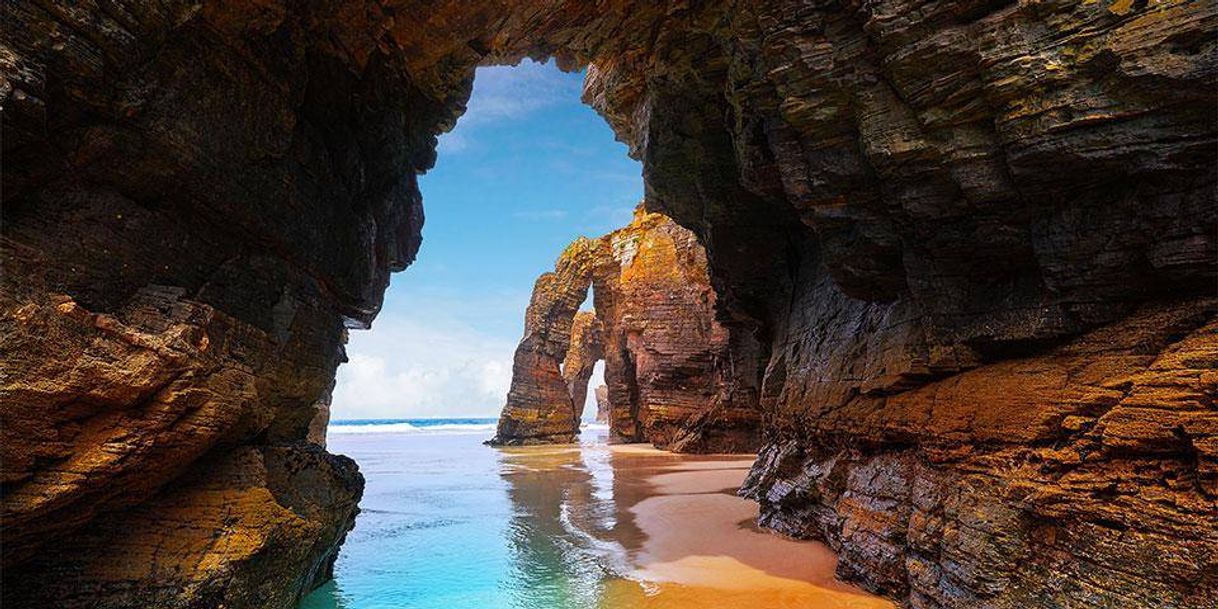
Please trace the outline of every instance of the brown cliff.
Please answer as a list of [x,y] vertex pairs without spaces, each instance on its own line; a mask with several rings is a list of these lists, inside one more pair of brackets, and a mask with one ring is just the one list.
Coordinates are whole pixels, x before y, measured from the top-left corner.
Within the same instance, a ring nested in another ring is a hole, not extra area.
[[567,385],[575,420],[578,426],[587,398],[589,381],[593,373],[595,364],[604,357],[604,348],[601,323],[593,311],[579,311],[573,321],[571,331],[571,343],[562,366],[562,375]]
[[593,289],[594,306],[603,323],[605,342],[605,377],[610,405],[610,435],[620,441],[644,441],[677,452],[746,452],[756,449],[759,429],[757,377],[750,378],[744,369],[734,367],[740,358],[738,333],[716,320],[716,292],[711,286],[705,251],[694,235],[663,215],[638,211],[630,224],[603,237],[605,255],[597,263]]
[[[1195,299],[1214,296],[1218,249],[1215,3],[1198,0],[839,2],[735,0],[671,3],[508,0],[500,3],[367,0],[104,3],[17,0],[0,5],[0,104],[3,108],[2,316],[5,591],[33,606],[192,606],[175,574],[114,570],[114,586],[98,586],[102,566],[137,550],[86,551],[115,530],[141,530],[154,501],[206,503],[193,489],[212,489],[190,472],[224,470],[229,454],[313,453],[307,430],[332,384],[345,326],[367,326],[391,272],[409,264],[418,248],[423,209],[414,176],[434,161],[435,137],[461,113],[475,65],[554,55],[563,66],[590,64],[585,95],[643,162],[649,205],[694,232],[705,246],[718,317],[732,335],[732,366],[745,387],[760,386],[765,447],[754,476],[766,523],[839,543],[844,575],[921,607],[1139,606],[1206,607],[1215,594],[1214,381],[1212,310]],[[349,522],[343,502],[316,518],[296,491],[357,489],[357,473],[328,458],[299,460],[312,475],[275,479],[246,457],[240,488],[267,487],[278,505],[319,526],[289,528],[311,555],[284,566],[282,606],[307,586]],[[258,606],[243,582],[195,605]],[[218,555],[238,582],[254,581],[259,562]],[[215,537],[181,534],[181,540],[234,539],[239,529],[200,518]],[[557,362],[566,353],[541,341],[530,356],[554,358],[556,388],[565,393]],[[282,523],[254,502],[251,523]]]
[[[498,423],[497,433],[491,444],[517,445],[573,442],[578,432],[579,413],[572,400],[574,378],[570,383],[563,375],[563,361],[576,358],[585,345],[578,342],[572,345],[573,326],[576,319],[588,320],[587,316],[577,315],[592,280],[593,262],[599,243],[581,238],[572,243],[560,256],[553,272],[548,272],[537,278],[526,315],[524,335],[514,354],[512,379],[506,405]],[[580,338],[592,338],[592,329],[589,324],[580,326]]]
[[1218,546],[1218,512],[1215,508],[1214,397],[1218,387],[1218,301],[1198,301],[1144,308],[1123,321],[1092,332],[1046,352],[981,367],[899,393],[828,394],[815,421],[815,445],[794,440],[771,444],[761,455],[744,492],[762,502],[762,523],[795,535],[827,539],[839,553],[840,573],[919,606],[1024,607],[1038,603],[1046,585],[1061,587],[1060,597],[1082,606],[1106,606],[1115,598],[1130,607],[1203,607],[1215,596],[1213,567]]
[[608,396],[608,389],[607,385],[601,384],[596,387],[594,391],[595,399],[597,407],[595,422],[599,424],[608,424],[611,413],[611,406]]
[[[515,444],[575,441],[594,363],[602,358],[605,363],[607,418],[612,439],[628,442],[646,441],[675,451],[745,451],[756,448],[759,426],[756,391],[741,383],[732,366],[732,333],[715,319],[715,294],[710,284],[705,251],[692,234],[661,215],[639,210],[630,224],[595,241],[578,240],[561,255],[554,271],[538,279],[526,320],[526,333],[517,351],[517,362],[526,361],[531,365],[514,367],[512,385],[493,444]],[[556,357],[521,357],[535,352],[540,336],[562,336],[558,346],[568,348],[561,370],[567,392],[533,390],[542,384],[552,387]],[[591,284],[595,311],[571,314],[573,300],[586,296]]]

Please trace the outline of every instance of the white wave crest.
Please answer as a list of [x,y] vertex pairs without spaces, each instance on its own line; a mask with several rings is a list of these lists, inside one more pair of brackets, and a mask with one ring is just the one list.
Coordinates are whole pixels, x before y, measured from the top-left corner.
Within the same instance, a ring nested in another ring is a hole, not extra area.
[[348,425],[340,423],[331,424],[327,430],[328,434],[369,434],[386,433],[430,435],[482,434],[493,433],[496,429],[496,423],[466,424],[444,424],[425,426],[418,426],[403,422],[396,423]]

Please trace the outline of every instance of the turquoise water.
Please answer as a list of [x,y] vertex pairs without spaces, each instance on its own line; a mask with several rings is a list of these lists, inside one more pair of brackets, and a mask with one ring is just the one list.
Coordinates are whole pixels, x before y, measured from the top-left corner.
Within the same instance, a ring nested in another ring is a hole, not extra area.
[[838,609],[893,609],[891,604],[833,581],[835,561],[831,551],[818,543],[787,540],[755,528],[756,505],[734,494],[753,459],[746,455],[677,455],[642,447],[608,448],[605,429],[585,426],[580,445],[495,449],[481,443],[493,434],[493,419],[435,421],[421,420],[335,422],[329,430],[329,450],[356,458],[367,481],[362,510],[340,553],[333,580],[302,601],[302,609]]
[[[336,565],[335,579],[304,599],[301,609],[500,609],[562,609],[597,606],[598,583],[609,576],[614,561],[570,531],[567,511],[575,504],[586,517],[614,518],[606,480],[597,481],[610,469],[594,461],[608,458],[608,452],[585,451],[552,471],[535,473],[512,463],[510,455],[480,444],[493,434],[494,420],[415,420],[334,422],[328,441],[329,450],[356,458],[367,483],[355,529],[348,535]],[[588,500],[571,501],[571,488],[582,489]],[[599,431],[585,431],[585,441],[597,444]]]

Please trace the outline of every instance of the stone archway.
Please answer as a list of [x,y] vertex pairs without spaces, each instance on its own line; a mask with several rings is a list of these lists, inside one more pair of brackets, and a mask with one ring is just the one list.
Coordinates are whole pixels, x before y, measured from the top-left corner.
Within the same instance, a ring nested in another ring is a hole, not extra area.
[[[604,359],[610,438],[618,442],[646,442],[677,451],[740,452],[755,450],[759,436],[758,379],[730,375],[728,363],[739,357],[733,330],[715,318],[716,294],[710,283],[706,253],[693,234],[663,215],[645,212],[640,205],[631,224],[596,240],[578,239],[561,254],[553,271],[538,278],[526,317],[525,335],[517,349],[511,389],[492,444],[512,445],[574,442],[579,432],[579,418],[595,361]],[[595,312],[575,312],[591,286]]]
[[[288,607],[325,574],[352,519],[362,483],[353,465],[308,441],[309,425],[326,403],[347,328],[371,324],[389,276],[415,259],[424,215],[415,177],[434,161],[435,136],[459,117],[476,65],[536,56],[590,67],[585,96],[644,163],[649,205],[695,233],[706,249],[718,320],[736,332],[726,369],[733,378],[759,378],[765,445],[749,485],[769,526],[843,546],[842,574],[870,588],[927,605],[1171,604],[1202,607],[1218,586],[1199,558],[1150,571],[1137,556],[1213,555],[1215,483],[1213,377],[1215,242],[1214,5],[1198,0],[1155,2],[827,2],[732,0],[678,3],[509,0],[495,3],[370,0],[91,3],[15,0],[0,6],[0,61],[4,140],[0,361],[5,595],[12,604],[51,605]],[[238,540],[239,551],[219,551],[215,540]],[[153,547],[180,552],[141,561]]]

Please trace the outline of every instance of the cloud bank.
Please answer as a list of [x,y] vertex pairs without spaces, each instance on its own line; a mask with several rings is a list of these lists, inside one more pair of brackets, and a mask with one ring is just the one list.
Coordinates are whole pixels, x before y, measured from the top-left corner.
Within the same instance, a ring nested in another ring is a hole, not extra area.
[[349,362],[339,368],[333,402],[335,419],[368,418],[489,417],[497,416],[510,384],[514,342],[495,339],[456,321],[437,321],[424,316],[414,317],[392,314],[377,318],[373,330],[352,332],[348,350]]

